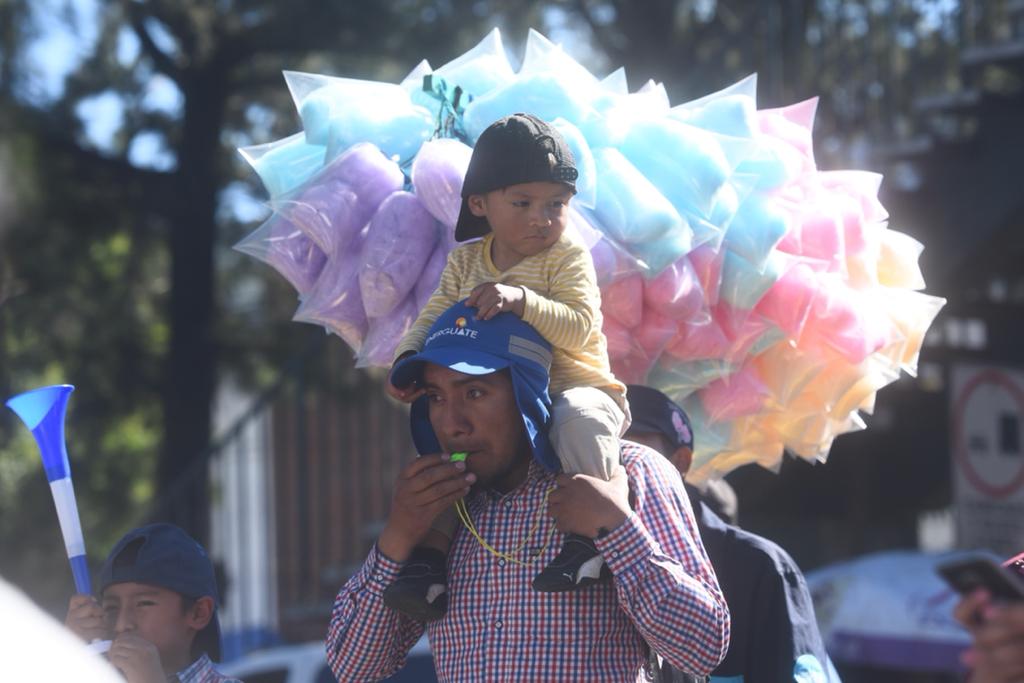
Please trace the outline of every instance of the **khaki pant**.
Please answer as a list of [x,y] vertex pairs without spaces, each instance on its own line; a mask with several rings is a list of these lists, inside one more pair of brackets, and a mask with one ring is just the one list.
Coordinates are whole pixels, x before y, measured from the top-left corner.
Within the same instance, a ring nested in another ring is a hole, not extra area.
[[624,409],[607,391],[594,387],[575,387],[553,396],[552,421],[550,439],[565,472],[569,474],[583,474],[609,480],[620,462],[619,438],[628,429],[630,422],[627,404],[623,403]]

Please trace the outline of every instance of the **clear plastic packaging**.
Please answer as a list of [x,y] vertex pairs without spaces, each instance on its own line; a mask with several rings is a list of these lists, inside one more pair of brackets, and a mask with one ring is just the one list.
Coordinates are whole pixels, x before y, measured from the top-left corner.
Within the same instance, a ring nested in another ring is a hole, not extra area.
[[374,145],[363,143],[352,147],[343,155],[335,159],[302,186],[271,202],[272,208],[306,234],[329,256],[346,249],[368,222],[384,198],[403,187],[404,176],[396,164],[384,157]]
[[304,233],[284,218],[274,214],[254,231],[234,245],[234,249],[266,263],[272,267],[286,279],[301,296],[311,289],[325,266],[327,258],[323,251]]
[[321,325],[340,337],[356,352],[360,349],[369,326],[361,298],[358,277],[363,234],[351,242],[348,249],[330,257],[315,285],[302,300],[293,317],[295,321]]
[[240,148],[239,152],[259,176],[270,197],[277,197],[303,184],[322,168],[325,162],[326,147],[319,145],[313,145],[306,142],[305,134],[300,132],[289,137],[269,143]]
[[412,292],[426,264],[438,242],[439,230],[436,221],[414,194],[402,190],[387,196],[370,222],[362,252],[359,280],[362,301],[368,317],[379,318],[389,313]]

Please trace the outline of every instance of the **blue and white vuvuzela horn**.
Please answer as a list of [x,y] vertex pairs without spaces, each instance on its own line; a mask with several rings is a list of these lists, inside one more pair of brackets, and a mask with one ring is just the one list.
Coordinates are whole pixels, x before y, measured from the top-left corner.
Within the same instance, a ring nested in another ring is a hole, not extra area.
[[73,575],[77,594],[91,594],[91,581],[85,551],[85,546],[71,476],[64,435],[65,412],[69,396],[75,387],[66,384],[38,388],[12,397],[5,402],[31,431],[39,447],[46,475],[49,482]]

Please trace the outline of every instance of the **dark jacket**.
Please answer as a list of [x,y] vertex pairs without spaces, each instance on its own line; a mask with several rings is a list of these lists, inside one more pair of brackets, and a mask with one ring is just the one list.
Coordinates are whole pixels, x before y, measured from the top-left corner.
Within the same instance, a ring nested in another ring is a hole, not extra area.
[[792,683],[795,662],[802,654],[813,654],[824,667],[827,660],[824,646],[817,624],[812,601],[802,572],[786,551],[772,541],[726,523],[701,501],[699,491],[687,485],[698,529],[731,613],[731,638],[726,658],[712,674],[711,680],[742,676],[743,683]]

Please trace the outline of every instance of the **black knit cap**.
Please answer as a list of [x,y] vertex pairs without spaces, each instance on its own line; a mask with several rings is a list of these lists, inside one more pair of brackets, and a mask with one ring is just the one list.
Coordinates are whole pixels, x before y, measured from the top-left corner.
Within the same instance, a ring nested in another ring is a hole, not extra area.
[[566,184],[575,193],[575,183],[578,173],[572,152],[559,132],[548,123],[530,114],[518,113],[500,119],[489,126],[479,137],[474,147],[462,188],[462,205],[455,231],[455,239],[460,242],[486,235],[491,230],[485,218],[473,215],[468,206],[468,197],[523,183],[548,181]]

